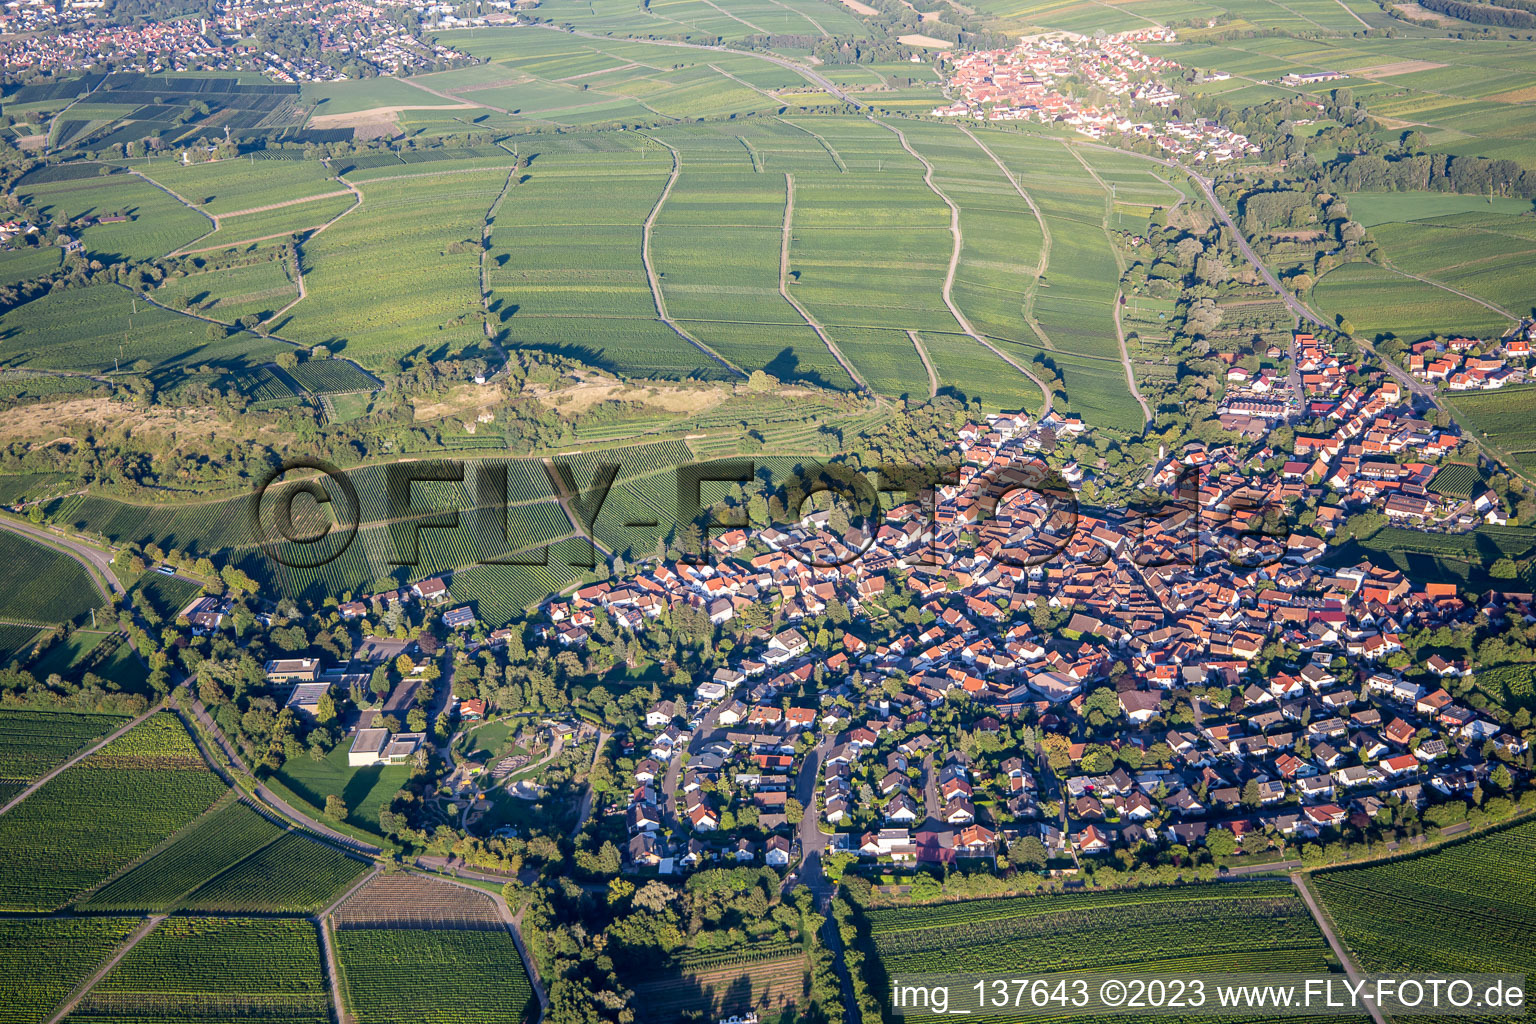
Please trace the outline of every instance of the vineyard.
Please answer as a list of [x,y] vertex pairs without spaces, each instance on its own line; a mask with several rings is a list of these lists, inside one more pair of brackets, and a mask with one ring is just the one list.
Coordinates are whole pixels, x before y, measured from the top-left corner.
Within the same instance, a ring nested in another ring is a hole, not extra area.
[[1428,489],[1436,493],[1463,499],[1468,498],[1482,483],[1482,476],[1476,466],[1460,463],[1453,463],[1444,466],[1437,472],[1430,484]]
[[201,815],[226,789],[206,767],[176,716],[167,713],[156,715],[85,760],[60,774],[0,818],[0,910],[53,910],[137,858]]
[[300,365],[290,373],[294,380],[311,393],[320,394],[372,391],[380,387],[381,383],[377,378],[348,361],[335,359],[309,361]]
[[755,1010],[763,1020],[776,1019],[787,1010],[805,1004],[809,997],[809,965],[803,953],[775,958],[754,958],[741,963],[688,969],[654,976],[635,985],[635,1004],[639,1010],[638,1019],[645,1024],[671,1024],[691,1012],[703,1015],[702,1019],[714,1019]]
[[172,909],[189,892],[282,835],[285,830],[238,800],[209,813],[178,837],[171,845],[87,897],[78,906],[87,912],[120,911],[162,912]]
[[1363,971],[1378,972],[1467,973],[1536,973],[1536,823],[1528,822],[1429,852],[1384,863],[1317,873],[1310,879],[1346,945],[1352,950]]
[[136,605],[140,601],[147,602],[164,621],[173,621],[183,608],[201,593],[201,588],[191,581],[179,576],[173,577],[151,570],[141,575],[128,592]]
[[367,869],[367,865],[295,830],[258,851],[192,893],[185,901],[185,907],[191,911],[220,913],[251,912],[274,913],[312,913],[324,908],[349,884]]
[[1327,944],[1296,890],[1285,880],[1266,880],[1156,889],[979,900],[931,907],[876,910],[867,915],[877,960],[887,978],[903,974],[967,972],[1018,972],[1026,976],[1059,971],[1088,971],[1133,968],[1142,972],[1198,972],[1329,971],[1333,967]]
[[512,1024],[533,1019],[538,1007],[512,936],[505,931],[402,929],[340,929],[334,937],[345,1001],[360,1024]]
[[0,782],[31,782],[92,741],[104,737],[127,720],[124,716],[67,712],[17,710],[8,708],[0,711]]
[[33,542],[9,531],[0,532],[0,620],[47,625],[74,620],[105,601],[88,571],[75,559],[45,544]]
[[472,891],[461,886],[409,874],[379,874],[359,888],[333,913],[332,918],[337,928],[427,928],[469,930],[503,930],[505,925],[493,901],[488,895]]
[[221,1022],[244,1019],[329,1024],[331,1017],[316,925],[306,920],[169,918],[140,942],[88,993],[68,1020],[77,1024],[143,1024],[192,1021]]
[[41,1024],[49,1019],[51,1012],[123,942],[140,923],[135,918],[103,918],[0,921],[0,945],[7,953],[6,970],[0,973],[0,1024]]

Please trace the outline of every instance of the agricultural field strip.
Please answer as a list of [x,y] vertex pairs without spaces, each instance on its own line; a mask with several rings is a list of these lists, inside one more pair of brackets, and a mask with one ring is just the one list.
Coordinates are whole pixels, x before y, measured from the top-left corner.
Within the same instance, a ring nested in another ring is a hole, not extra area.
[[654,265],[652,255],[652,236],[654,224],[681,173],[681,156],[677,149],[668,143],[641,131],[641,136],[664,147],[671,154],[672,166],[668,179],[650,212],[644,222],[642,232],[642,260],[658,318],[682,338],[728,369],[743,377],[747,376],[746,372],[684,330],[668,315],[666,303]]
[[59,774],[105,747],[162,709],[163,705],[157,704],[139,716],[125,722],[97,743],[72,755],[50,770],[39,776],[24,790],[0,807],[0,815],[3,815]]
[[793,307],[820,338],[833,356],[859,387],[868,389],[868,384],[827,335],[824,329],[810,314],[801,303],[792,296],[788,287],[788,274],[794,204],[794,180],[790,172],[785,172],[785,200],[778,280],[780,294]]
[[1039,416],[1043,418],[1051,414],[1053,402],[1052,392],[1035,374],[1006,354],[989,340],[975,332],[953,301],[952,289],[962,247],[962,238],[959,224],[960,208],[933,183],[934,166],[913,148],[902,131],[887,123],[871,116],[871,120],[894,133],[904,149],[923,165],[925,183],[948,207],[951,215],[950,228],[953,241],[952,251],[943,287],[944,302],[964,333],[993,352],[1035,383],[1041,391],[1043,404]]

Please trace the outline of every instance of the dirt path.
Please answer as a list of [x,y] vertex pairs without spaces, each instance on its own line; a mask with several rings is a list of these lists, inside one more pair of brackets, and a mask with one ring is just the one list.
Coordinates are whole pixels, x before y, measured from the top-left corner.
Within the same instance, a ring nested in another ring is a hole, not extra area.
[[846,359],[818,322],[809,314],[808,310],[791,295],[787,286],[789,250],[791,241],[794,204],[794,188],[792,175],[785,172],[786,198],[781,237],[781,256],[779,270],[779,293],[799,314],[821,339],[829,351],[850,377],[864,391],[872,390],[850,361]]
[[488,209],[483,221],[481,245],[479,256],[479,286],[484,314],[483,327],[487,341],[496,352],[502,363],[501,369],[505,370],[509,362],[509,355],[496,339],[496,333],[491,326],[491,293],[488,282],[487,260],[495,218],[504,200],[517,183],[518,175],[517,158],[514,153],[514,164],[502,188]]
[[[575,825],[569,834],[573,840],[580,833],[590,816],[594,800],[592,787],[589,781],[585,789]],[[612,734],[607,731],[600,729],[593,757],[589,771],[594,770],[601,756],[602,751]]]
[[939,380],[929,356],[917,332],[909,329],[907,333],[922,361],[928,375],[930,386],[930,397],[936,397],[939,386]]
[[963,244],[960,226],[959,207],[934,184],[932,164],[914,149],[900,130],[871,116],[870,120],[895,134],[906,151],[923,166],[925,183],[931,192],[944,202],[950,210],[950,230],[953,242],[951,255],[942,290],[943,301],[964,332],[1035,383],[1042,393],[1043,405],[1038,417],[1042,420],[1051,414],[1053,407],[1053,394],[1040,378],[973,329],[952,299],[952,290]]
[[[277,311],[263,323],[267,324],[274,323],[282,316],[307,297],[307,289],[302,269],[302,255],[295,246],[294,274],[293,278],[298,290],[298,295],[290,302]],[[364,195],[352,184],[339,177],[336,179],[357,198],[354,204],[310,232],[303,241],[309,241],[323,233],[331,226],[363,205]]]
[[1114,307],[1114,323],[1123,364],[1130,393],[1142,410],[1145,422],[1144,431],[1151,426],[1153,415],[1149,405],[1140,392],[1136,383],[1121,318],[1124,296],[1122,291],[1117,291]]
[[[1153,416],[1150,408],[1137,386],[1122,323],[1123,291],[1117,288],[1113,309],[1113,318],[1120,355],[1130,393],[1142,410],[1144,419],[1144,431],[1151,426]],[[1113,192],[1091,165],[1084,159],[1078,151],[1069,147],[1069,151],[1105,193],[1105,213],[1102,222],[1102,229],[1119,271],[1123,275],[1125,271],[1125,264],[1110,232],[1109,225],[1113,210]]]
[[270,211],[349,194],[346,189],[342,189],[283,201],[252,208],[221,214],[208,214],[217,221],[223,219]]
[[[1307,908],[1352,982],[1357,985],[1363,984],[1361,975],[1350,954],[1336,934],[1330,919],[1317,902],[1304,876],[1299,872],[1290,874],[1290,879],[1298,890]],[[1375,1024],[1387,1024],[1386,1018],[1372,1000],[1364,999],[1365,1005]]]
[[1047,270],[1052,248],[1052,235],[1048,224],[1038,206],[1019,181],[1007,168],[998,156],[964,125],[957,126],[968,137],[990,158],[1003,174],[1018,195],[1026,202],[1034,216],[1042,233],[1041,253],[1036,268],[1035,278],[1026,291],[1024,306],[1024,314],[1026,321],[1039,337],[1046,350],[1054,351],[1055,347],[1048,335],[1035,317],[1033,311],[1038,292]]
[[[545,456],[540,461],[555,493],[558,505],[571,524],[577,536],[590,542],[595,550],[601,553],[605,559],[612,559],[614,553],[601,543],[582,520],[571,503],[572,496],[568,491],[552,459]],[[551,755],[558,750],[558,743]]]
[[672,166],[669,177],[659,197],[644,221],[642,236],[642,260],[658,317],[679,336],[726,368],[743,377],[747,376],[746,372],[685,331],[668,314],[663,294],[652,258],[652,234],[654,224],[680,174],[681,161],[679,152],[672,145],[641,132],[641,136],[664,147],[671,154]]
[[193,240],[192,244],[216,232],[219,227],[219,220],[217,216],[209,213],[191,202],[177,192],[171,189],[145,174],[134,168],[128,168],[128,172],[147,182],[178,201],[188,208],[208,219],[212,225],[210,229],[197,239]]
[[466,101],[463,97],[440,91],[427,86],[412,78],[401,78],[397,80],[430,94],[451,101],[456,105],[461,105],[467,102],[471,102],[473,105],[509,116],[515,116],[511,110],[476,101]]
[[91,755],[162,709],[165,705],[161,701],[144,713],[121,726],[99,742],[72,756],[37,779],[0,808],[0,814],[4,814],[62,772]]
[[1399,268],[1388,261],[1383,261],[1380,265],[1385,269],[1391,272],[1429,285],[1461,297],[1484,307],[1493,312],[1508,319],[1513,323],[1517,323],[1520,319],[1504,308],[1464,291],[1430,278],[1410,273]]
[[[66,554],[85,565],[103,598],[110,598],[107,587],[113,592],[121,594],[126,592],[111,570],[111,557],[108,553],[59,535],[49,530],[7,518],[0,518],[0,528],[39,540],[62,550]],[[106,580],[106,589],[102,585],[102,580],[97,578],[97,573]]]
[[382,871],[382,867],[377,867],[366,873],[314,919],[318,929],[328,975],[328,982],[338,1024],[353,1024],[353,1019],[346,1009],[341,990],[338,965],[329,919],[339,906],[359,889]]
[[49,1019],[48,1024],[59,1024],[70,1014],[89,991],[141,941],[151,933],[168,915],[151,915],[116,951],[108,961],[79,986],[62,1007]]

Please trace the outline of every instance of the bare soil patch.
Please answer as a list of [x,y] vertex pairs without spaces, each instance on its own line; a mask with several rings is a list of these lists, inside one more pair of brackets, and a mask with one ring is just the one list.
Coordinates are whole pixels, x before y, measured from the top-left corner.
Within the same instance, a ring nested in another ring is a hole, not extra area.
[[1421,60],[1406,60],[1391,63],[1347,70],[1351,76],[1381,78],[1441,68],[1447,66],[1443,63]]
[[394,126],[400,113],[410,110],[439,110],[478,109],[476,105],[468,102],[456,104],[413,104],[370,108],[360,111],[315,115],[308,120],[307,127],[318,128],[366,127],[382,123]]
[[844,5],[851,9],[856,13],[866,16],[873,16],[879,13],[877,9],[857,0],[840,0]]
[[955,44],[948,41],[914,33],[899,36],[898,41],[906,45],[943,50],[953,49]]

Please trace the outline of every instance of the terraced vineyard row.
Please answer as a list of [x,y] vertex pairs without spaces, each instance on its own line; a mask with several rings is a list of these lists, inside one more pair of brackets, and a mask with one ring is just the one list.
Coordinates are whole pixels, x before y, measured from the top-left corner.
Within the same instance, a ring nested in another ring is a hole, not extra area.
[[148,851],[204,812],[227,789],[201,761],[178,719],[166,712],[146,721],[93,756],[66,770],[0,818],[0,910],[54,910]]
[[869,918],[878,967],[886,979],[912,974],[970,972],[1035,976],[1053,972],[1134,969],[1140,972],[1202,972],[1327,971],[1335,969],[1325,940],[1298,893],[1285,881],[1260,881],[1113,892],[1028,897],[873,912]]
[[186,909],[209,913],[259,912],[264,913],[313,913],[322,909],[367,869],[368,865],[300,832],[292,831],[261,849],[192,893],[185,902]]
[[207,815],[169,847],[92,894],[79,905],[87,911],[165,911],[173,908],[183,896],[283,834],[284,830],[242,802],[234,802]]
[[453,930],[406,928],[347,928],[336,931],[335,942],[345,1000],[360,1024],[511,1024],[532,1019],[538,1007],[512,936],[504,930]]
[[1431,852],[1390,862],[1318,873],[1311,880],[1340,934],[1364,970],[1381,972],[1462,973],[1536,973],[1536,822],[1528,822]]
[[0,948],[6,949],[6,969],[0,973],[0,1024],[42,1024],[77,985],[84,981],[139,924],[138,918],[98,918],[0,921]]
[[[0,709],[0,782],[28,782],[34,780],[92,741],[104,737],[128,719],[119,715]],[[29,636],[37,631],[28,630]]]
[[306,920],[170,918],[137,945],[91,990],[67,1020],[81,1024],[147,1024],[176,1021],[225,1021],[253,1019],[311,1024],[330,1024],[330,1009],[315,925]]

